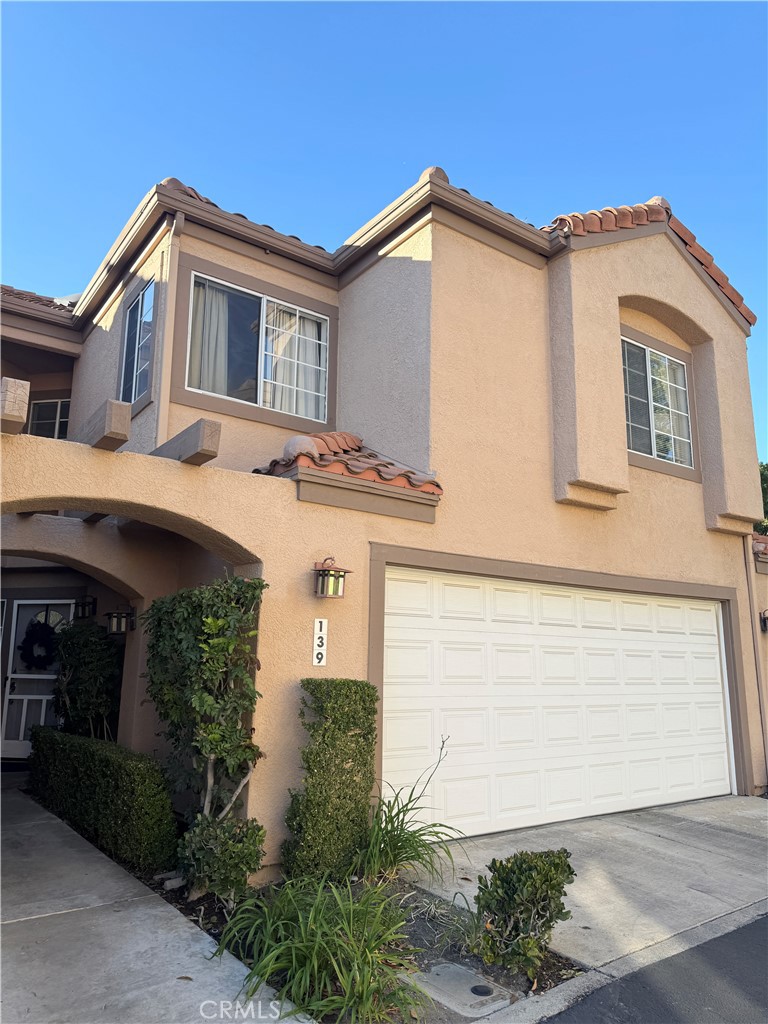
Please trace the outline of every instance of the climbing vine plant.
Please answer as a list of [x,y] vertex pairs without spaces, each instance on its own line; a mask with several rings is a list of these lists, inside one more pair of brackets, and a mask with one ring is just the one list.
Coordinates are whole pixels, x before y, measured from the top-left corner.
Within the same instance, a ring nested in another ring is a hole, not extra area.
[[211,890],[230,901],[244,889],[248,874],[260,866],[265,831],[254,821],[244,822],[231,820],[242,792],[263,753],[252,739],[251,718],[259,696],[255,684],[258,611],[266,583],[260,579],[234,577],[156,599],[142,618],[148,635],[148,695],[155,704],[171,746],[169,771],[177,791],[191,790],[199,796],[199,812],[180,845],[181,861],[195,894]]

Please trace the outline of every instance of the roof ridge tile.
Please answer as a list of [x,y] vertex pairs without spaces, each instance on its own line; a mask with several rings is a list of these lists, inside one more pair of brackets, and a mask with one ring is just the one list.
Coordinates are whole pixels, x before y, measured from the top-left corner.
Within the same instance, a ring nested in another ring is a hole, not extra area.
[[697,241],[696,237],[672,212],[670,203],[662,196],[655,196],[643,203],[591,210],[585,213],[573,212],[569,214],[556,216],[550,224],[542,227],[540,231],[551,234],[559,230],[565,234],[579,237],[592,233],[611,232],[617,229],[630,229],[648,224],[666,222],[668,227],[684,244],[686,250],[698,263],[747,322],[753,326],[757,320],[756,314],[744,303],[743,296],[731,285],[727,276],[716,264],[712,255]]

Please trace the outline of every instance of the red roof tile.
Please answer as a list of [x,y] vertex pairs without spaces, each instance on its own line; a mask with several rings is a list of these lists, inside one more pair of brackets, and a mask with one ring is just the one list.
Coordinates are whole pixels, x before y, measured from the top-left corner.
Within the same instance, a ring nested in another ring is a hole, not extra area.
[[442,495],[442,488],[432,475],[420,472],[395,461],[383,457],[363,444],[362,439],[351,433],[337,431],[295,436],[286,443],[283,458],[272,460],[268,466],[252,470],[256,474],[279,476],[287,475],[296,467],[311,468],[394,486],[407,487],[427,493]]
[[672,214],[670,204],[662,196],[656,196],[643,203],[632,206],[608,207],[583,213],[573,213],[556,217],[551,224],[541,228],[542,232],[551,233],[560,231],[567,235],[582,236],[593,233],[630,229],[646,224],[666,221],[669,227],[684,243],[687,251],[703,268],[749,324],[754,325],[758,317],[745,305],[742,295],[730,284],[726,275],[714,262],[712,255],[697,242],[695,235]]
[[52,297],[39,295],[36,293],[17,289],[7,285],[0,285],[0,298],[11,298],[33,305],[66,312],[71,312],[75,305],[74,301],[64,303]]

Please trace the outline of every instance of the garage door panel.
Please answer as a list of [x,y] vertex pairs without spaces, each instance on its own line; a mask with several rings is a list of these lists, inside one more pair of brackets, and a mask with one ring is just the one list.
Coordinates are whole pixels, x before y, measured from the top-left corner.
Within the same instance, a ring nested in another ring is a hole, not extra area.
[[410,786],[437,759],[442,737],[448,737],[447,755],[431,786],[431,817],[462,827],[470,834],[729,792],[729,761],[717,605],[708,602],[574,589],[401,569],[387,583],[384,665],[384,778],[393,784]]
[[485,588],[479,583],[461,583],[451,580],[440,581],[438,585],[438,615],[441,620],[485,621],[487,616],[485,602]]

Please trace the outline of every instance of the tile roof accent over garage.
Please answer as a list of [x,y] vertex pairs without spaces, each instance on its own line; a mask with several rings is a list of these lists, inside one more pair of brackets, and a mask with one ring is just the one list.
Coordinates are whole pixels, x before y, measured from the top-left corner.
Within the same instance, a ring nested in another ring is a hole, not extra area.
[[358,479],[407,488],[439,496],[444,492],[432,474],[420,472],[403,464],[384,457],[364,445],[361,438],[348,432],[338,431],[295,436],[287,441],[282,458],[273,460],[266,467],[254,469],[254,473],[265,475],[287,476],[297,467],[311,468]]
[[574,213],[556,216],[551,224],[540,229],[544,232],[553,233],[561,230],[565,235],[582,236],[595,233],[622,231],[651,223],[666,221],[670,229],[682,240],[688,253],[694,257],[749,324],[754,325],[758,317],[746,305],[741,294],[731,285],[727,276],[714,262],[713,256],[698,243],[694,234],[672,214],[670,204],[664,197],[655,196],[645,202],[631,206],[607,207],[582,213]]

